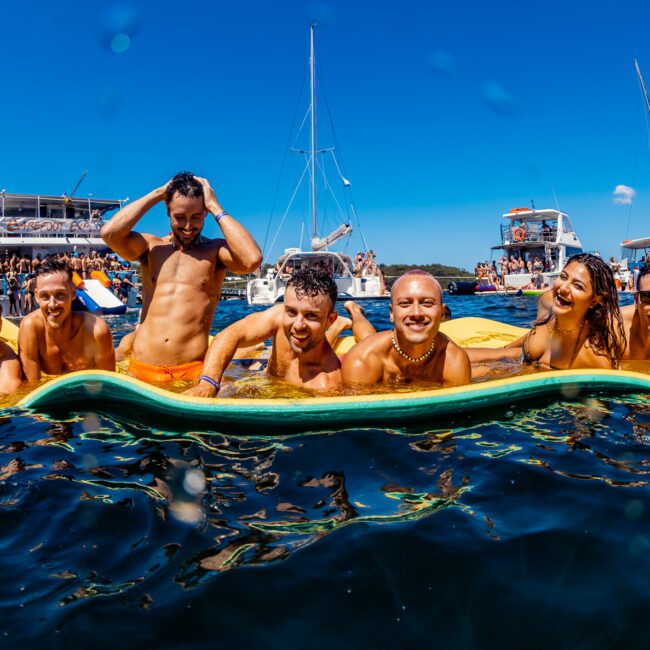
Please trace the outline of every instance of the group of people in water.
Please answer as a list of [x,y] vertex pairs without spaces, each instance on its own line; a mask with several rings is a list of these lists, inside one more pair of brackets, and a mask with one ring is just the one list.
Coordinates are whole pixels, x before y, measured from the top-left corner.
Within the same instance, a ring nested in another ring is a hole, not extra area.
[[[335,392],[344,386],[361,388],[377,384],[419,382],[434,386],[458,386],[470,383],[486,362],[507,357],[544,369],[617,368],[622,360],[650,360],[650,267],[646,266],[639,274],[634,304],[620,310],[612,271],[600,257],[585,253],[571,257],[551,288],[540,297],[537,319],[528,334],[500,349],[461,348],[439,330],[445,314],[442,287],[425,271],[410,271],[397,278],[391,289],[390,330],[377,333],[356,303],[346,303],[347,317],[336,313],[337,287],[331,275],[322,269],[298,269],[288,281],[283,303],[249,315],[219,332],[210,343],[209,334],[225,273],[247,274],[261,266],[261,251],[248,231],[222,208],[207,180],[182,171],[166,184],[127,205],[102,227],[102,238],[123,259],[141,264],[143,296],[140,324],[120,345],[119,354],[129,357],[128,373],[145,381],[160,384],[181,380],[192,382],[186,394],[212,398],[219,393],[222,375],[232,359],[272,339],[267,374],[316,392]],[[36,383],[43,374],[54,375],[85,369],[115,370],[115,352],[109,328],[101,318],[71,309],[75,293],[70,265],[59,259],[48,259],[36,270],[35,287],[39,308],[20,322],[18,356],[4,343],[0,350],[0,393],[13,393],[23,382]],[[134,230],[138,222],[151,208],[164,201],[171,225],[171,235],[162,237]],[[356,342],[341,359],[333,349],[340,333],[350,326]],[[207,214],[213,215],[224,237],[210,240],[201,234]]]

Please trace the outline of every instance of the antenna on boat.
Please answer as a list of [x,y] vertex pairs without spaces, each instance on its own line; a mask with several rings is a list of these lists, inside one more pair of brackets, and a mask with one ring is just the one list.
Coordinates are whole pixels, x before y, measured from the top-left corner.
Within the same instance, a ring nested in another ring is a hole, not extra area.
[[311,158],[311,197],[312,219],[312,237],[317,237],[316,198],[316,176],[315,171],[316,139],[315,126],[316,122],[315,77],[314,31],[317,23],[312,23],[310,27],[310,102],[311,134],[310,140]]
[[534,201],[535,200],[531,199],[531,206],[533,211],[535,211],[536,207],[535,209]]
[[88,172],[86,169],[82,174],[74,188],[67,196],[70,199],[74,197],[74,195],[85,178],[87,176]]
[[635,58],[634,62],[638,77],[648,110],[650,113],[650,99],[648,95],[640,69],[637,61]]
[[558,212],[562,211],[560,209],[559,202],[557,198],[555,190],[552,184],[551,187],[551,188],[555,202]]

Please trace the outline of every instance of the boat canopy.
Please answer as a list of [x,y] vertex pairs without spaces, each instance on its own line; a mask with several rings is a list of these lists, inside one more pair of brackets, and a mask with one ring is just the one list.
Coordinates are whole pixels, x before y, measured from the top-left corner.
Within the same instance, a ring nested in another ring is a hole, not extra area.
[[562,216],[564,219],[568,219],[568,215],[558,210],[552,209],[543,209],[539,210],[524,208],[514,208],[507,213],[503,214],[503,218],[513,220],[524,222],[529,222],[556,221]]
[[2,192],[0,196],[0,216],[18,218],[88,218],[94,217],[101,218],[108,212],[121,208],[123,202],[119,200],[110,200],[90,198],[79,198],[63,196],[32,195],[26,194],[13,194]]
[[643,238],[623,241],[620,246],[627,249],[638,250],[648,248],[650,248],[650,237],[646,237],[648,238]]

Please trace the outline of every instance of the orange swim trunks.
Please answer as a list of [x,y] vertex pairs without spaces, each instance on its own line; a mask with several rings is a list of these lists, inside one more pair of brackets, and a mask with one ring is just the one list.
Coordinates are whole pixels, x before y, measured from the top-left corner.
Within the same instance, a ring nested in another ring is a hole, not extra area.
[[203,366],[203,361],[196,361],[175,366],[163,366],[148,364],[139,361],[132,356],[129,362],[128,371],[135,377],[145,382],[155,384],[168,383],[174,381],[196,381],[201,374]]

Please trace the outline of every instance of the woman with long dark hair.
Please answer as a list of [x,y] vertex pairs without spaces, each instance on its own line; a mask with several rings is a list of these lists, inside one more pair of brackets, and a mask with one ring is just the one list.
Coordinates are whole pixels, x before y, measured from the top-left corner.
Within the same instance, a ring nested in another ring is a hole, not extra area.
[[586,253],[572,256],[552,286],[550,310],[535,322],[531,330],[523,337],[499,350],[467,349],[470,360],[476,362],[509,357],[519,358],[520,362],[554,370],[576,368],[617,368],[626,346],[626,340],[623,322],[618,304],[618,296],[612,271],[600,257]]

